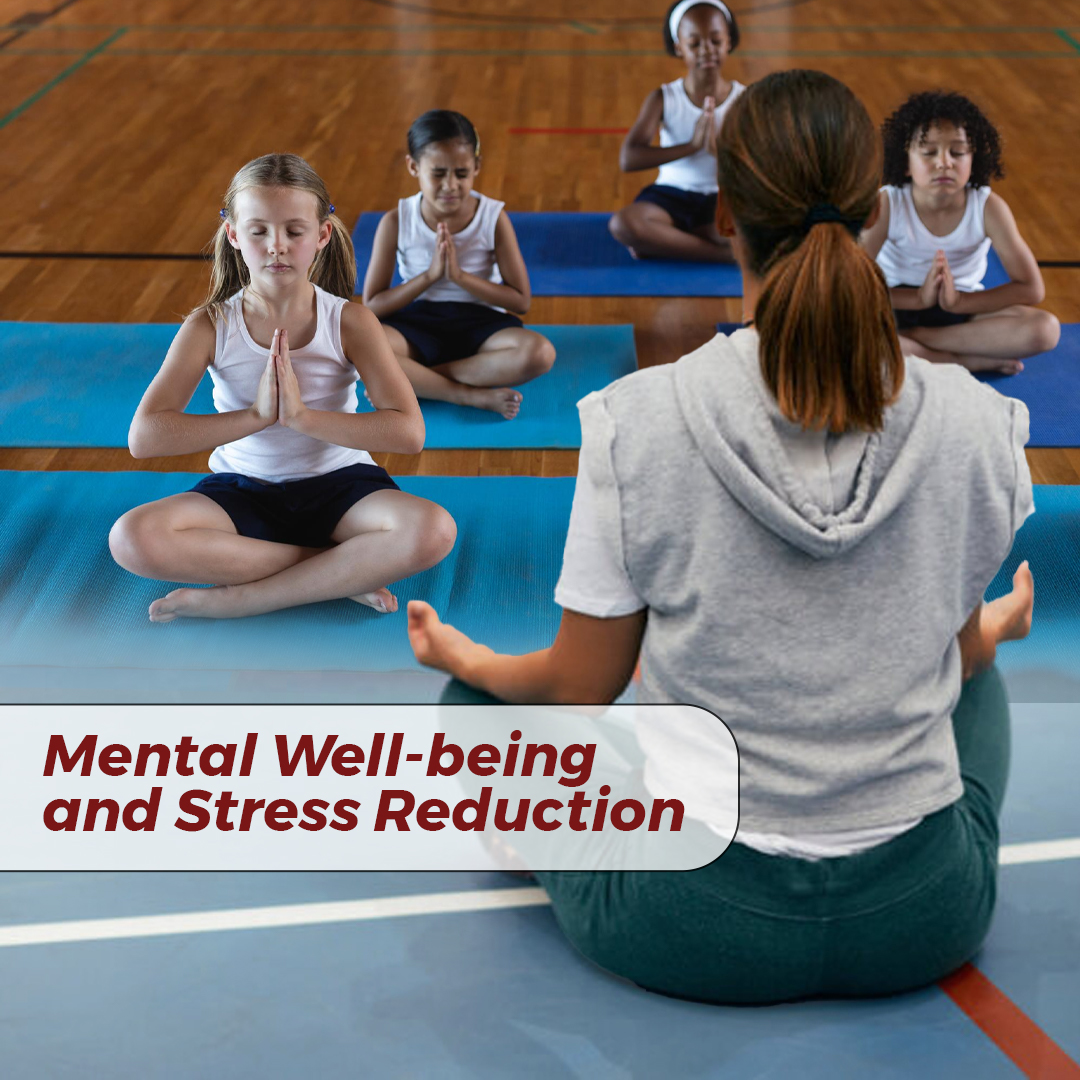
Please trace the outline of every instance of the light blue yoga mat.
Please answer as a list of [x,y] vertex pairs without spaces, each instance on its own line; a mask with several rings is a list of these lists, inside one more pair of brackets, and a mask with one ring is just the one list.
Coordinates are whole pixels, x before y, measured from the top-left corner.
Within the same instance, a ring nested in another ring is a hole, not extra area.
[[[533,296],[653,296],[722,297],[742,295],[742,275],[735,265],[664,260],[636,260],[608,232],[609,213],[573,212],[514,212],[510,215],[528,271]],[[370,212],[361,215],[352,234],[359,272],[357,291],[362,291],[363,278],[370,258],[375,231],[382,214]],[[394,284],[401,283],[395,271]]]
[[[0,322],[0,360],[5,374],[0,384],[0,446],[19,447],[126,446],[128,426],[144,391],[159,367],[177,328],[168,324],[69,324]],[[553,371],[523,386],[523,404],[518,418],[508,422],[496,414],[437,402],[423,402],[428,448],[579,448],[580,432],[575,405],[580,398],[637,369],[632,326],[625,325],[536,327],[556,346],[557,358]],[[213,413],[211,380],[205,376],[188,408],[194,413]],[[369,408],[361,395],[361,410]]]
[[189,489],[200,477],[190,474],[38,472],[0,472],[0,685],[0,700],[12,700],[8,671],[24,684],[28,667],[56,671],[61,685],[72,668],[93,673],[88,679],[100,691],[114,670],[117,682],[126,685],[132,669],[153,669],[186,679],[188,700],[206,699],[199,687],[209,687],[211,701],[222,688],[223,671],[257,671],[279,681],[283,673],[420,671],[407,641],[405,604],[417,597],[431,602],[443,618],[499,650],[519,654],[552,642],[561,616],[552,596],[561,563],[574,479],[408,477],[400,482],[405,491],[439,502],[454,516],[460,533],[454,551],[438,566],[392,586],[401,604],[398,614],[382,615],[348,600],[320,603],[241,620],[184,620],[152,625],[146,616],[149,603],[175,586],[139,578],[117,567],[108,552],[107,535],[115,519],[132,506]]
[[[159,626],[146,620],[147,605],[171,586],[131,576],[112,562],[105,539],[114,520],[132,506],[189,488],[198,477],[187,474],[125,473],[1,472],[0,485],[0,700],[29,700],[19,688],[34,686],[33,700],[68,700],[71,685],[92,689],[95,700],[129,700],[132,684],[143,688],[142,700],[290,700],[339,699],[355,686],[346,674],[405,671],[410,679],[398,700],[430,700],[407,642],[404,614],[383,616],[344,599],[248,619],[224,621],[180,620]],[[574,483],[572,479],[412,477],[401,481],[407,491],[442,503],[455,517],[460,532],[454,552],[438,566],[394,586],[403,608],[409,598],[428,599],[445,619],[500,651],[520,653],[551,643],[561,614],[551,598],[559,572]],[[989,599],[1007,590],[1016,565],[1027,557],[1036,576],[1036,622],[1028,640],[1003,645],[997,655],[1015,701],[1080,701],[1080,487],[1036,487],[1037,512],[1022,528],[1012,553],[988,592]],[[372,696],[353,700],[394,700],[385,679],[367,682]]]

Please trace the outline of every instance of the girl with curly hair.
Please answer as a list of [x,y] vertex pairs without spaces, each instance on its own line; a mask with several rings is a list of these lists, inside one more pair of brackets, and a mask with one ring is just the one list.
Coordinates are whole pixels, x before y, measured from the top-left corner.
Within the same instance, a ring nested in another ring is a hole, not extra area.
[[[997,129],[973,102],[958,93],[934,91],[913,95],[883,123],[885,187],[880,192],[878,218],[863,232],[862,243],[885,273],[904,352],[933,361],[958,363],[968,368],[1013,374],[1023,369],[1022,359],[1055,348],[1061,331],[1057,318],[1032,306],[1041,302],[1046,292],[1035,257],[1021,236],[1007,203],[989,188],[990,181],[1004,177]],[[1008,284],[985,290],[982,284],[992,243],[1010,279]]]

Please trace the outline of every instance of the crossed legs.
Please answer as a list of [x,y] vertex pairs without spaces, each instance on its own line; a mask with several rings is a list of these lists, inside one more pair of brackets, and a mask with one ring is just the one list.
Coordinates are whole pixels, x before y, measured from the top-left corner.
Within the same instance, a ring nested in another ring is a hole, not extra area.
[[183,493],[134,508],[117,520],[109,535],[110,550],[120,566],[143,577],[217,585],[212,589],[178,588],[149,606],[151,621],[169,621],[179,616],[229,618],[258,614],[307,603],[347,597],[388,613],[397,610],[397,600],[384,586],[434,565],[450,552],[456,537],[456,526],[450,514],[437,504],[399,491],[376,491],[353,505],[334,528],[331,548],[307,548],[240,536],[227,513],[209,497],[195,492]]
[[534,379],[550,370],[555,360],[555,349],[548,340],[538,333],[522,328],[507,328],[497,331],[486,340],[475,355],[435,366],[429,367],[420,362],[418,352],[396,328],[384,325],[383,329],[394,353],[410,381],[418,398],[441,400],[497,412],[507,419],[513,419],[519,412],[522,394],[512,386]]
[[901,335],[902,351],[931,361],[958,363],[973,371],[997,371],[1008,374],[1015,374],[1023,369],[1022,359],[1053,349],[1060,338],[1060,323],[1050,312],[1028,306],[1014,305],[997,312],[977,315],[967,322],[945,327],[921,327],[905,330]]
[[660,258],[730,263],[734,260],[730,242],[720,235],[714,222],[704,225],[692,232],[686,232],[676,227],[669,213],[654,203],[643,201],[632,203],[615,213],[609,221],[609,230],[614,239],[628,248],[633,256],[640,258]]

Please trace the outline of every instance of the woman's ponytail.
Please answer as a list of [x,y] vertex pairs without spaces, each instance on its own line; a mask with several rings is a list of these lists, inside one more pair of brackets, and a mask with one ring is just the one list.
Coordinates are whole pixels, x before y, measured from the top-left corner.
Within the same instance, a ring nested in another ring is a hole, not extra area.
[[840,82],[816,71],[787,71],[765,77],[737,99],[722,126],[718,147],[720,186],[724,201],[748,248],[750,267],[764,282],[754,313],[762,374],[785,416],[802,427],[840,432],[853,429],[880,430],[886,408],[900,393],[904,369],[886,284],[879,269],[858,244],[858,233],[877,205],[881,152],[875,129],[859,100]]

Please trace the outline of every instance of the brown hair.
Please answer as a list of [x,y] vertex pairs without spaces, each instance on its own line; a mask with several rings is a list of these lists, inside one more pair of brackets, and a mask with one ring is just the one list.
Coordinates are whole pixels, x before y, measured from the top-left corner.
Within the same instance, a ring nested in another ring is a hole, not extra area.
[[309,280],[334,295],[351,299],[355,288],[357,272],[354,251],[349,233],[339,218],[333,213],[326,185],[305,160],[294,154],[269,154],[250,161],[234,175],[223,201],[224,216],[209,246],[212,261],[210,286],[206,301],[195,310],[206,311],[215,325],[222,313],[224,301],[250,282],[249,272],[240,252],[229,244],[226,223],[235,224],[235,200],[241,191],[256,187],[293,188],[309,192],[316,197],[319,223],[329,220],[332,230],[329,243],[318,252],[309,270]]
[[885,407],[898,397],[905,370],[885,281],[880,269],[858,244],[858,233],[877,205],[881,163],[880,141],[865,108],[846,86],[822,72],[794,70],[771,74],[751,87],[733,103],[720,132],[718,143],[719,184],[727,206],[748,249],[750,269],[764,280],[753,319],[760,336],[760,369],[784,416],[804,427],[839,433],[850,429],[881,430]]

